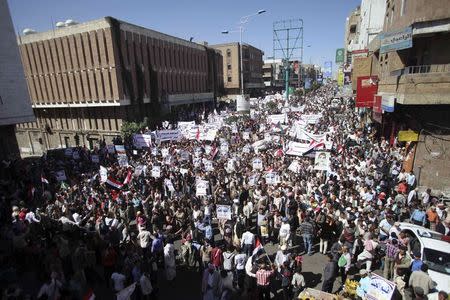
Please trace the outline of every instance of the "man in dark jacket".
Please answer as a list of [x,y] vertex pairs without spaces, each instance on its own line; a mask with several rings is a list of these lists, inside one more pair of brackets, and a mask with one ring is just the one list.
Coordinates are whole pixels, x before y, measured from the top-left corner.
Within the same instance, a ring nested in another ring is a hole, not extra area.
[[337,265],[336,261],[333,260],[333,255],[329,254],[328,255],[328,261],[324,268],[323,279],[322,291],[329,293],[332,293],[333,285],[337,275]]

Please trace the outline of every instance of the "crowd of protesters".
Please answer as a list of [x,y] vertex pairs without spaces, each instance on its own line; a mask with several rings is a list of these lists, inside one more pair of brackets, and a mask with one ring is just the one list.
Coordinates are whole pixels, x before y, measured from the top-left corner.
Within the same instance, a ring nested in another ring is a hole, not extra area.
[[[285,299],[293,299],[308,286],[301,272],[304,255],[326,255],[328,261],[323,265],[322,290],[329,293],[343,290],[347,277],[361,278],[356,295],[362,299],[367,291],[368,274],[379,267],[384,277],[395,282],[401,295],[419,299],[434,290],[434,284],[427,273],[428,267],[409,244],[411,237],[401,229],[400,222],[406,221],[436,230],[446,236],[450,236],[450,217],[445,203],[439,202],[430,189],[419,195],[415,174],[401,168],[407,150],[395,141],[391,143],[378,136],[376,126],[365,122],[355,110],[351,101],[341,98],[338,106],[329,109],[337,91],[336,87],[327,85],[303,97],[286,101],[279,95],[257,101],[251,111],[251,117],[212,112],[210,118],[221,121],[214,140],[185,139],[154,144],[150,149],[134,149],[132,144],[125,145],[129,164],[120,166],[116,156],[105,143],[93,150],[80,147],[72,149],[79,154],[69,156],[63,151],[49,152],[38,160],[3,162],[1,188],[0,217],[2,224],[1,270],[0,279],[5,289],[3,294],[12,297],[28,292],[19,278],[26,272],[33,272],[41,284],[36,297],[40,299],[92,299],[99,286],[106,286],[121,299],[157,299],[159,293],[158,274],[162,272],[170,285],[176,286],[177,269],[182,268],[201,275],[202,299],[270,299],[272,295]],[[301,156],[289,154],[289,141],[301,142],[292,131],[294,124],[307,114],[320,115],[315,121],[304,124],[303,130],[315,136],[324,135],[324,140],[305,141],[313,146]],[[316,170],[313,152],[322,149],[331,153],[329,170]],[[232,218],[218,218],[216,212],[218,206],[230,207]],[[285,114],[286,121],[275,124],[269,120],[268,114]],[[206,196],[196,193],[198,179],[207,182]],[[264,245],[274,244],[278,250],[275,255],[267,255]],[[252,163],[255,158],[261,158],[263,170],[255,170]],[[107,182],[99,173],[99,165],[107,169]],[[64,169],[66,179],[58,181],[56,174]],[[206,170],[205,160],[211,161],[214,168]],[[152,166],[159,166],[159,175],[152,174]],[[266,178],[267,173],[276,173],[276,180]],[[337,279],[339,290],[332,289]],[[289,168],[295,160],[297,168]]]

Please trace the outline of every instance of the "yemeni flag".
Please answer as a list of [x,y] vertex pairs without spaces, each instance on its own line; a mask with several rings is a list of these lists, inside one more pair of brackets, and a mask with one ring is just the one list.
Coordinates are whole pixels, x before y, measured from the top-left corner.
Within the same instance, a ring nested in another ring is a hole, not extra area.
[[123,183],[123,185],[125,185],[131,182],[132,178],[132,174],[131,170],[128,170],[127,176],[126,177]]
[[124,184],[123,184],[111,177],[108,177],[106,183],[113,188],[117,189],[121,189],[122,188]]
[[320,150],[324,148],[325,148],[325,142],[324,144],[323,140],[318,141],[312,140],[310,143],[308,149],[302,154],[304,155],[314,150]]

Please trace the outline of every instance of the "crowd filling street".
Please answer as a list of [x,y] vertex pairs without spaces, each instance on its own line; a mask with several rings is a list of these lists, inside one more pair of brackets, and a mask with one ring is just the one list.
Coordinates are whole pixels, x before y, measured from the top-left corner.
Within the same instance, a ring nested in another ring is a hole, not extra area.
[[[134,137],[118,138],[113,145],[102,143],[92,150],[82,147],[50,151],[37,160],[2,161],[0,189],[1,247],[0,279],[5,299],[164,299],[165,288],[175,290],[182,284],[177,276],[181,271],[189,276],[189,285],[198,287],[201,294],[190,297],[185,284],[177,299],[225,300],[230,299],[295,299],[312,288],[350,299],[365,299],[377,277],[395,284],[394,299],[425,299],[432,294],[438,299],[449,298],[428,272],[444,264],[448,276],[448,251],[441,257],[425,257],[416,239],[406,227],[429,228],[443,241],[450,242],[450,208],[430,189],[418,190],[416,174],[404,170],[402,165],[408,150],[408,144],[382,139],[377,127],[355,108],[351,98],[341,96],[336,86],[329,84],[307,94],[285,100],[280,93],[250,100],[250,115],[222,110],[200,111],[191,120],[162,124],[156,131],[144,130]],[[315,256],[323,257],[319,284],[312,286],[302,271]]]

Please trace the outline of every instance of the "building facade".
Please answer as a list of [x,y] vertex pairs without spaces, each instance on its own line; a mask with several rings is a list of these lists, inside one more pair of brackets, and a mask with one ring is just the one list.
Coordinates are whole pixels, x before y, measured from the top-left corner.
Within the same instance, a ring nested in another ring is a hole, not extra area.
[[400,137],[399,133],[410,130],[418,134],[418,138],[408,138],[403,140],[410,151],[405,167],[414,171],[421,187],[429,187],[435,190],[449,190],[450,174],[449,162],[450,154],[447,150],[450,145],[450,11],[442,8],[449,6],[447,0],[387,0],[383,30],[369,45],[370,75],[377,78],[378,90],[372,107],[372,119],[378,123],[380,133],[392,142]]
[[[22,152],[32,154],[39,154],[47,149],[85,145],[92,148],[101,140],[110,141],[119,134],[124,121],[140,121],[147,118],[156,122],[174,107],[181,105],[195,105],[199,103],[213,104],[222,82],[222,69],[220,53],[211,48],[118,20],[111,17],[106,17],[93,21],[64,27],[51,31],[20,36],[18,40],[25,72],[26,79],[37,121],[24,123],[17,126],[17,136]],[[41,140],[41,149],[30,147],[36,139]]]
[[[224,87],[228,97],[233,99],[240,94],[241,83],[240,52],[240,43],[227,43],[225,44],[212,45],[211,47],[220,51],[223,59],[223,77]],[[253,96],[259,94],[264,87],[263,77],[262,79],[263,58],[264,52],[248,44],[243,44],[242,47],[243,78],[244,84],[244,93]]]
[[26,84],[23,69],[20,58],[20,53],[17,44],[12,21],[6,0],[0,0],[0,35],[2,38],[0,45],[0,138],[2,142],[0,149],[0,160],[5,160],[11,158],[20,157],[19,149],[15,133],[15,124],[35,121]]

